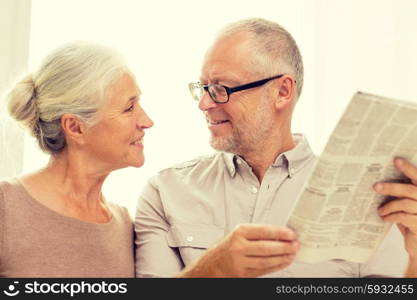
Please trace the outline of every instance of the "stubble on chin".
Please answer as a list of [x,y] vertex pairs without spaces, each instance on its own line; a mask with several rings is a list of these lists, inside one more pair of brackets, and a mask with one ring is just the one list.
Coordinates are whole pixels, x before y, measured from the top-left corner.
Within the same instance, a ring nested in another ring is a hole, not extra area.
[[211,135],[210,140],[210,144],[215,150],[227,152],[242,156],[244,156],[249,153],[253,153],[263,146],[264,142],[269,139],[273,131],[273,112],[268,104],[268,102],[264,101],[260,105],[250,119],[247,120],[241,124],[235,124],[231,133],[227,136],[215,136]]
[[242,137],[239,133],[235,131],[231,136],[223,137],[217,137],[211,136],[210,139],[210,145],[216,150],[235,154],[240,155],[244,154],[245,150],[243,146]]
[[211,136],[210,139],[210,143],[211,147],[218,151],[228,152],[233,153],[235,153],[237,146],[236,140],[235,142],[232,137],[215,137]]
[[250,128],[235,128],[234,132],[230,136],[222,137],[218,137],[210,136],[210,143],[211,147],[218,151],[229,152],[237,155],[244,156],[249,153],[253,153],[263,145],[263,142],[267,140],[271,134],[272,130],[272,124],[271,119],[262,120],[260,117],[258,122],[255,122],[255,127],[253,127],[258,129],[254,130]]

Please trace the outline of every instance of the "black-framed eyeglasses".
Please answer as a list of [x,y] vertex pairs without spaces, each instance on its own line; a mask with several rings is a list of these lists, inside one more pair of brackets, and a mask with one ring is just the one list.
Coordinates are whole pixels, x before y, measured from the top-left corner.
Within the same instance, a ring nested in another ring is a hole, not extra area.
[[199,101],[203,97],[204,91],[208,92],[213,102],[221,104],[228,103],[230,94],[240,91],[249,89],[261,86],[265,84],[271,80],[279,78],[286,74],[281,74],[272,77],[252,82],[244,84],[239,86],[233,87],[228,87],[223,85],[217,84],[211,84],[203,85],[199,82],[195,83],[189,83],[189,89],[191,94],[194,100]]

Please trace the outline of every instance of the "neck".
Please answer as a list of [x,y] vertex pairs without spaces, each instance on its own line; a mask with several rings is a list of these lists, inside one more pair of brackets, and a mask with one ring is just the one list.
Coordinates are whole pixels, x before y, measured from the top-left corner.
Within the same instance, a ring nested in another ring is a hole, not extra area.
[[109,172],[104,172],[93,167],[91,163],[81,155],[67,153],[69,151],[65,151],[55,156],[52,156],[46,168],[39,172],[40,177],[58,194],[60,199],[64,201],[64,205],[69,205],[92,211],[99,209],[103,202],[101,189],[105,179]]
[[296,144],[293,138],[291,132],[283,137],[275,137],[264,143],[258,147],[256,151],[242,155],[245,160],[252,169],[255,175],[261,183],[265,174],[267,170],[274,162],[279,155],[295,147]]

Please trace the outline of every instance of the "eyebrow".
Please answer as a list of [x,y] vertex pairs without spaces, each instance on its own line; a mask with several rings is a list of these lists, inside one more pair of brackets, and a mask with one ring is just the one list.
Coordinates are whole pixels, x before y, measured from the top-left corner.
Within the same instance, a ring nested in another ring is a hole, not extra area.
[[138,96],[134,96],[130,97],[126,103],[127,104],[132,101],[134,101],[138,100]]
[[[241,83],[238,81],[235,80],[237,79],[227,78],[223,78],[221,77],[215,80],[212,81],[215,83],[223,82],[230,83],[232,85],[238,85]],[[200,82],[204,82],[208,80],[203,80],[205,79],[200,77]]]

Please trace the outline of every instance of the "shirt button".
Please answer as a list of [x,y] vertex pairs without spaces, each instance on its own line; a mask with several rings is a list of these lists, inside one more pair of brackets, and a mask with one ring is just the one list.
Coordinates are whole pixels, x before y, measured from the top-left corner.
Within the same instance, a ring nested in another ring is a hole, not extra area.
[[192,242],[193,240],[193,236],[187,236],[186,239],[188,242]]
[[258,190],[256,187],[252,187],[251,189],[251,193],[253,194],[257,194]]

